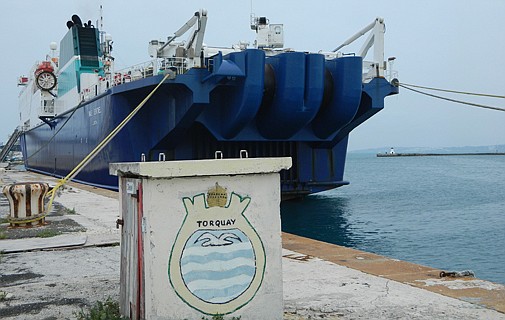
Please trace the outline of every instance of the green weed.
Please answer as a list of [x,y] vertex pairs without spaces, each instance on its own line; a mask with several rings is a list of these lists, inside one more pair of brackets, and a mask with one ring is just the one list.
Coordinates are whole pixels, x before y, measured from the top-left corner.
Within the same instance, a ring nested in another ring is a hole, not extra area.
[[109,297],[105,302],[97,301],[93,307],[92,306],[88,313],[81,309],[81,311],[74,314],[78,320],[127,320],[127,318],[121,316],[119,309],[119,303],[113,300]]
[[47,238],[56,236],[61,234],[61,232],[53,230],[44,230],[37,233],[36,237],[43,238]]
[[[109,297],[105,302],[97,301],[93,307],[87,312],[81,309],[82,310],[78,312],[74,312],[74,316],[79,320],[127,320],[129,319],[120,315],[119,307],[119,303],[113,300]],[[212,316],[211,320],[225,320],[224,315],[218,314]],[[240,320],[242,317],[233,317],[228,320]],[[202,316],[201,320],[208,320],[210,319]]]
[[75,210],[75,208],[70,209],[66,208],[65,209],[65,214],[71,215],[75,215],[77,214]]

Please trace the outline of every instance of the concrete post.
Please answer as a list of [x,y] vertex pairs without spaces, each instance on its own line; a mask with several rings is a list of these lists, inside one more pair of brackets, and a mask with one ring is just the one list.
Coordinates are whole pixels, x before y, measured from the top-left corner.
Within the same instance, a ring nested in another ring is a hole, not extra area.
[[46,183],[32,182],[26,183],[18,183],[4,186],[3,191],[9,202],[10,210],[9,222],[11,227],[27,227],[44,225],[45,221],[44,202],[44,198],[49,189],[49,185]]
[[233,159],[126,163],[110,164],[110,173],[120,177],[121,209],[123,226],[121,247],[121,313],[133,319],[210,319],[217,314],[227,318],[279,320],[283,318],[280,207],[280,182],[278,171],[291,167],[291,158],[256,158],[252,159]]

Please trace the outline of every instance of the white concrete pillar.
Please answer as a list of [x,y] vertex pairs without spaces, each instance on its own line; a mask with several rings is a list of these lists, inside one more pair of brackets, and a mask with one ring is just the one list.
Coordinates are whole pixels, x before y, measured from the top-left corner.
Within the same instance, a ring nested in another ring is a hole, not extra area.
[[128,163],[110,164],[110,173],[120,176],[121,207],[123,223],[122,237],[121,292],[121,310],[123,315],[136,319],[211,319],[215,315],[222,315],[226,318],[281,320],[283,316],[280,207],[280,181],[278,171],[291,167],[291,158],[257,158],[253,159],[232,159]]

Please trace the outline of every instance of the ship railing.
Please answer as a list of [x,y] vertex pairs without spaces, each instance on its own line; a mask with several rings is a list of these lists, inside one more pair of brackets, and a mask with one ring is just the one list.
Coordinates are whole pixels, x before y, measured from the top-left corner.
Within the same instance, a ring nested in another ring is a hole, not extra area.
[[80,93],[80,97],[81,101],[86,101],[91,99],[101,94],[106,91],[106,84],[105,84],[107,79],[105,78],[100,78],[98,83],[92,85],[86,88],[83,88]]
[[380,77],[386,78],[389,82],[393,79],[398,77],[398,72],[393,69],[393,62],[395,58],[391,57],[392,58],[388,58],[388,62],[385,61],[380,64],[376,62],[370,61],[363,61],[363,71],[362,82],[366,83],[370,82],[373,78]]
[[150,61],[139,64],[114,72],[114,74],[109,74],[104,77],[99,77],[97,83],[90,86],[82,89],[80,93],[80,97],[81,101],[86,101],[91,99],[105,92],[110,86],[114,86],[148,77],[153,75],[153,70],[155,70],[156,62],[152,60]]
[[362,80],[363,83],[367,83],[371,81],[374,78],[378,77],[382,77],[381,72],[381,68],[378,63],[371,61],[363,61],[363,65]]
[[[366,83],[370,82],[373,78],[378,77],[382,77],[381,73],[386,67],[379,68],[378,64],[372,61],[367,61],[363,60],[362,69],[362,83]],[[324,55],[326,60],[331,60],[348,56],[356,56],[356,53],[346,53],[346,54],[339,52],[329,52],[319,51],[318,53]]]
[[175,57],[171,58],[161,58],[155,59],[119,70],[114,73],[114,85],[117,85],[145,78],[164,73],[165,70],[170,70],[178,74],[184,74],[188,69],[188,59],[184,57]]
[[154,75],[154,70],[157,70],[157,60],[155,59],[128,67],[114,72],[114,78],[113,85],[117,85],[130,82],[149,77]]
[[92,89],[96,86],[94,85],[93,85],[88,88],[83,88],[80,93],[81,102],[82,101],[87,101],[97,95],[91,93],[94,91]]
[[138,64],[116,71],[111,75],[99,79],[98,83],[82,89],[80,95],[81,101],[87,101],[106,91],[111,86],[115,86],[160,74],[162,74],[166,71],[170,71],[176,74],[184,74],[188,69],[188,59],[184,57],[175,57],[173,58],[161,58],[155,59],[142,63]]
[[173,71],[177,74],[183,74],[187,71],[189,67],[189,63],[188,58],[182,57],[174,57],[170,58],[166,58],[160,59],[159,64],[159,69],[160,73],[162,73],[167,70]]

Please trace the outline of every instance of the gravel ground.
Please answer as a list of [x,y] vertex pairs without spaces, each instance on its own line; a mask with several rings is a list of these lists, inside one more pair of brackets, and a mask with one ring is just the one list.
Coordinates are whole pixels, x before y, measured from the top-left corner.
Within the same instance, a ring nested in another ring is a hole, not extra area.
[[[41,237],[47,237],[76,232],[85,232],[86,228],[82,226],[71,218],[69,215],[75,215],[75,211],[64,207],[59,203],[55,202],[51,211],[46,217],[44,225],[35,227],[19,228],[11,228],[8,223],[5,223],[9,215],[8,203],[6,206],[3,201],[0,206],[0,221],[5,222],[0,225],[0,239],[17,239]],[[1,200],[7,202],[4,196]]]
[[119,262],[120,250],[118,245],[114,247],[93,247],[70,250],[40,251],[9,254],[2,255],[0,265],[0,283],[3,291],[6,295],[0,302],[0,313],[2,319],[76,319],[75,313],[91,306],[97,301],[104,301],[109,297],[119,302]]
[[[383,278],[371,276],[364,273],[315,258],[304,261],[293,259],[296,253],[285,250],[283,262],[284,276],[284,319],[467,319],[505,319],[505,315],[473,304],[450,298]],[[0,281],[2,289],[7,295],[0,303],[1,318],[10,320],[17,319],[37,320],[62,319],[76,319],[76,313],[91,306],[97,301],[105,301],[108,297],[119,302],[119,270],[120,246],[111,247],[93,247],[65,250],[39,251],[2,255],[0,265]]]

